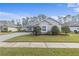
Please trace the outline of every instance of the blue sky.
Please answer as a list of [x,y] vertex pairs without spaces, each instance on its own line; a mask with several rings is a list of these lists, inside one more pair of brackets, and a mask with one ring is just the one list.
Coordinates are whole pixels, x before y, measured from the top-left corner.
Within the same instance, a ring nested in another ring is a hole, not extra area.
[[78,14],[79,10],[79,4],[75,4],[77,3],[73,4],[61,3],[0,3],[0,19],[6,19],[4,20],[9,19],[17,19],[21,17],[30,16],[35,16],[39,14],[44,14],[48,16],[62,16],[70,14],[70,15],[74,15]]

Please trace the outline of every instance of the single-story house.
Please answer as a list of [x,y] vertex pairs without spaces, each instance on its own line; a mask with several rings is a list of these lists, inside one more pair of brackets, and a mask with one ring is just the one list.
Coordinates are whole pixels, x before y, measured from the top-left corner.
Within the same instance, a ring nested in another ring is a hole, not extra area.
[[57,26],[61,32],[61,24],[57,21],[50,17],[46,17],[46,18],[39,21],[35,21],[31,23],[30,23],[26,26],[25,30],[29,31],[33,31],[33,27],[36,26],[40,26],[42,34],[43,33],[47,33],[47,32],[52,30],[50,29],[54,26]]
[[76,31],[75,30],[79,32],[79,26],[71,26],[69,27],[72,32]]
[[74,30],[79,31],[79,21],[69,21],[71,22],[67,22],[62,25],[63,26],[68,26],[69,27],[71,32],[72,32],[76,31]]
[[10,21],[0,21],[0,32],[8,30],[6,31],[13,31],[11,32],[17,31],[17,26]]

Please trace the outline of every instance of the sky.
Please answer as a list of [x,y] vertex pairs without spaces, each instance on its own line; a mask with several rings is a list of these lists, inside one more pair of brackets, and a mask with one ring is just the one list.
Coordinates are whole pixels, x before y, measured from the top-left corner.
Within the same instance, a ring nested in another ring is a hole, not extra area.
[[68,14],[73,15],[75,15],[79,13],[79,4],[77,3],[0,3],[0,20],[5,20],[18,19],[28,16],[36,16],[40,14],[44,14],[48,16],[54,17],[61,16],[70,15]]

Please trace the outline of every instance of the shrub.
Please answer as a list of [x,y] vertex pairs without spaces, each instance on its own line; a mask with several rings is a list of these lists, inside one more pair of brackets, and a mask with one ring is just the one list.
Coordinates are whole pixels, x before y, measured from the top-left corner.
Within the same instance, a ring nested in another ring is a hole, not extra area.
[[51,31],[49,31],[45,34],[50,35],[51,35]]
[[10,32],[12,32],[12,30],[7,31]]
[[74,30],[74,33],[78,33],[78,31],[76,30]]
[[4,28],[1,32],[8,32],[8,28]]
[[53,26],[51,30],[52,35],[56,35],[60,33],[60,31],[58,27],[57,26]]
[[70,28],[68,26],[64,26],[60,29],[62,29],[62,33],[63,32],[66,34],[70,32]]
[[17,28],[17,32],[21,32],[21,28]]
[[38,26],[34,27],[33,28],[33,35],[35,35],[36,36],[41,34],[41,28]]
[[22,29],[22,32],[26,32],[25,28],[23,31]]

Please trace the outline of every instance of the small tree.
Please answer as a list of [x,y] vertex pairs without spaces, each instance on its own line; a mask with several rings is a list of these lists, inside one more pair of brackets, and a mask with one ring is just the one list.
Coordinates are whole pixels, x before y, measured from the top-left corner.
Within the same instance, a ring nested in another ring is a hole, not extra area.
[[4,28],[3,32],[8,32],[8,28]]
[[53,26],[51,30],[52,34],[52,35],[56,35],[60,33],[60,31],[58,27],[57,26]]
[[78,33],[78,31],[76,30],[74,30],[74,33]]
[[17,31],[20,32],[21,32],[21,28],[17,28]]
[[33,28],[33,35],[35,35],[36,36],[41,34],[41,28],[38,26],[34,27]]
[[62,33],[63,32],[66,34],[70,32],[70,30],[68,26],[64,26],[60,29],[62,29]]

